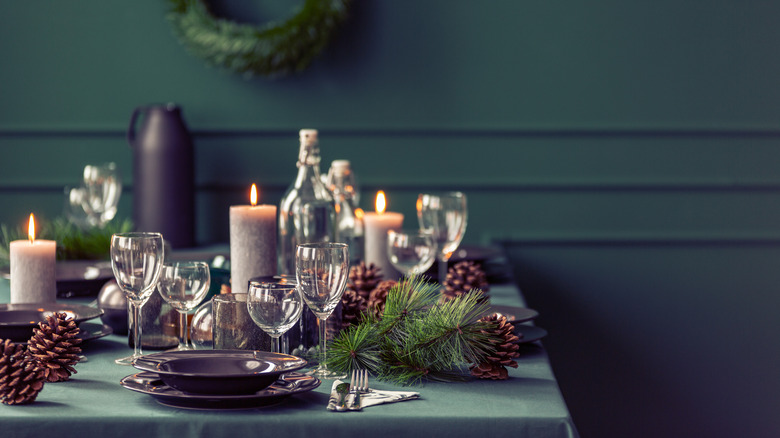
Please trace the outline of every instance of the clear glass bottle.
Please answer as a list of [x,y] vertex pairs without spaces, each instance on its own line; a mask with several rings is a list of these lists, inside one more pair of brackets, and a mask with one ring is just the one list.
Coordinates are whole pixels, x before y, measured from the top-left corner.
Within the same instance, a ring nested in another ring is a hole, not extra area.
[[[322,179],[319,166],[320,160],[317,131],[303,128],[300,132],[300,150],[297,164],[298,172],[295,181],[282,198],[278,212],[278,264],[279,274],[283,277],[295,278],[295,260],[296,246],[301,243],[336,241],[335,208],[333,196],[326,186]],[[305,358],[313,364],[317,363],[318,332],[317,319],[313,312],[305,311],[302,315],[297,328],[288,332],[289,347],[292,354]],[[332,319],[340,321],[340,305],[333,314]]]
[[288,189],[281,200],[278,219],[278,264],[281,275],[295,275],[295,251],[298,244],[303,243],[335,241],[336,235],[335,216],[335,208],[333,196],[322,181],[319,168],[320,158],[317,130],[303,128],[300,132],[300,150],[297,164],[298,173],[294,183]]
[[357,194],[356,179],[352,171],[350,162],[346,160],[333,160],[326,179],[327,188],[333,193],[335,205],[336,223],[336,240],[349,244],[350,264],[355,266],[363,257],[363,228],[362,219],[356,215],[357,203]]

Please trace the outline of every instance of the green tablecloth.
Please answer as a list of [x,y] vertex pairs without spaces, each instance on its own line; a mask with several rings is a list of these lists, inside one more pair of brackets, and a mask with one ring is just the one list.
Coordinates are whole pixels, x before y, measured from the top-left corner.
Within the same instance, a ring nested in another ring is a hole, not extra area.
[[[119,384],[120,379],[138,370],[113,364],[113,359],[129,354],[126,337],[112,335],[83,344],[88,361],[77,364],[77,373],[67,382],[47,383],[34,404],[17,406],[0,405],[0,438],[68,435],[82,437],[118,438],[123,437],[139,438],[163,436],[192,437],[246,437],[250,436],[293,437],[329,436],[371,438],[387,436],[470,437],[498,434],[515,437],[556,438],[573,438],[578,436],[551,369],[547,355],[540,343],[528,344],[523,349],[518,369],[510,369],[510,379],[506,381],[487,381],[477,380],[461,383],[429,383],[413,389],[420,392],[422,399],[367,408],[361,412],[335,413],[325,410],[332,381],[324,381],[317,390],[294,396],[275,406],[258,409],[229,411],[179,409],[161,405],[149,396],[124,389]],[[521,305],[521,297],[514,285],[491,286],[492,303],[502,305]],[[0,283],[0,303],[9,303],[9,283],[4,279]],[[378,389],[402,389],[372,380],[371,386]]]

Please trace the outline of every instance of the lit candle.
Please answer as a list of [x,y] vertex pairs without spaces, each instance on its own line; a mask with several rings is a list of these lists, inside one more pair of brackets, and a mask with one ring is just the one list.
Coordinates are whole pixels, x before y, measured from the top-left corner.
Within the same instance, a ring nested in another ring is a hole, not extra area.
[[365,264],[373,263],[381,269],[381,273],[385,279],[390,279],[397,280],[402,274],[394,268],[389,260],[387,253],[387,230],[401,230],[404,217],[403,214],[395,212],[386,212],[386,201],[384,192],[378,191],[376,198],[376,213],[368,212],[364,213],[363,222],[365,237]]
[[29,220],[28,229],[28,240],[18,240],[10,243],[10,303],[50,303],[56,301],[56,278],[55,274],[56,262],[56,241],[35,239],[35,228],[34,217],[31,213]]
[[277,210],[276,205],[257,205],[258,198],[256,185],[252,184],[250,196],[251,205],[230,206],[230,245],[231,267],[231,292],[248,293],[248,284],[250,279],[257,276],[271,276],[277,274],[276,226]]

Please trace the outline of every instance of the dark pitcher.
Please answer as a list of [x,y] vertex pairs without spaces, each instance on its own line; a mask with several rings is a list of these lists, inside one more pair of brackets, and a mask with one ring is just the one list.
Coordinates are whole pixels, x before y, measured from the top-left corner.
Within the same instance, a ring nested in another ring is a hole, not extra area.
[[[194,159],[193,142],[182,117],[180,108],[174,104],[139,107],[135,109],[130,120],[127,136],[128,141],[134,152],[133,185],[133,218],[137,231],[161,232],[164,238],[174,248],[194,247]],[[136,125],[140,120],[140,127],[136,131]]]

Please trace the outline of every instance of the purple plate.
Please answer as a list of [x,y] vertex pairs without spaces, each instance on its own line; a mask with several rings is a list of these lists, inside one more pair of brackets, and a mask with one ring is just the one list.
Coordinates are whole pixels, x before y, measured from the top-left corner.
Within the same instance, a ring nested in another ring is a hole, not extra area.
[[170,351],[142,356],[134,362],[134,366],[141,370],[156,373],[165,384],[175,389],[192,394],[225,395],[235,395],[256,393],[274,383],[280,375],[305,367],[308,361],[298,357],[284,354],[247,350],[186,350],[182,351]]
[[180,391],[165,384],[156,373],[142,372],[122,378],[120,385],[129,390],[149,395],[156,399],[159,403],[173,407],[191,409],[250,409],[278,404],[290,396],[311,391],[320,386],[321,381],[314,377],[294,372],[284,374],[276,381],[264,389],[252,394],[238,395],[218,395],[192,394]]

